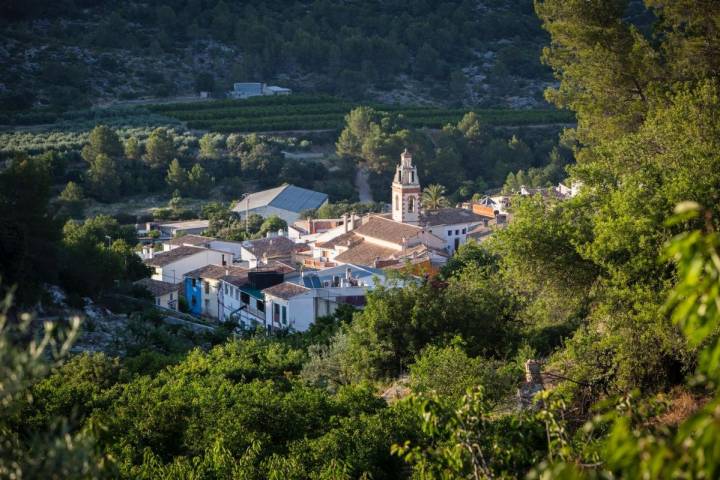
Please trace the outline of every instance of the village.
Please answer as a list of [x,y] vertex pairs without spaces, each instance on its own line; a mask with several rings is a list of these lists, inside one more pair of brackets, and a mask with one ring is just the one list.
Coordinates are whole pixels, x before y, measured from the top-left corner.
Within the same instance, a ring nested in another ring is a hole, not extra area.
[[[301,219],[300,212],[316,209],[329,202],[326,194],[290,185],[285,185],[248,195],[236,203],[233,210],[241,221],[253,213],[265,217],[276,215],[287,223],[288,229],[268,233],[265,238],[242,241],[229,241],[202,235],[209,225],[206,219],[146,225],[137,232],[144,236],[155,229],[158,245],[152,239],[138,253],[152,272],[151,277],[136,282],[151,292],[158,309],[185,312],[211,322],[234,322],[240,331],[262,329],[269,333],[280,331],[306,331],[318,318],[330,315],[342,305],[364,308],[367,293],[378,287],[401,288],[408,281],[420,282],[437,274],[439,270],[463,244],[486,241],[496,229],[504,227],[512,219],[510,195],[485,196],[478,201],[465,202],[453,207],[423,208],[421,182],[410,152],[402,153],[392,181],[392,196],[388,212],[359,215],[352,213],[333,219]],[[543,195],[562,200],[576,195],[580,185],[567,186],[561,183],[556,187],[529,189],[523,186],[516,195]]]

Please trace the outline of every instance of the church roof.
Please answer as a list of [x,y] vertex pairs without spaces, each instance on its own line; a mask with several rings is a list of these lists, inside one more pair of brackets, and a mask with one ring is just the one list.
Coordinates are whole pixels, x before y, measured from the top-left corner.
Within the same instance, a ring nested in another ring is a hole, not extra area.
[[479,223],[484,222],[486,218],[469,210],[460,208],[440,208],[442,209],[422,211],[420,218],[420,223],[426,226],[451,225],[470,223]]
[[376,259],[384,260],[392,257],[399,252],[397,250],[365,241],[354,246],[348,250],[336,256],[334,261],[344,264],[352,264],[369,266],[373,266]]
[[399,222],[380,216],[373,215],[364,223],[359,227],[352,231],[360,236],[373,238],[402,245],[402,239],[409,239],[414,237],[422,232],[422,228],[415,226]]

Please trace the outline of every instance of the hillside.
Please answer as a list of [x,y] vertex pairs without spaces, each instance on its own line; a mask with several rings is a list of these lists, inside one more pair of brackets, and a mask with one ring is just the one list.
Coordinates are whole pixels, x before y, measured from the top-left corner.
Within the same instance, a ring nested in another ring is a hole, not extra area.
[[58,111],[145,97],[171,97],[196,95],[198,90],[210,90],[221,96],[236,81],[263,81],[281,84],[298,92],[334,94],[350,99],[386,102],[487,107],[527,107],[543,105],[542,92],[552,79],[548,68],[541,66],[538,55],[547,38],[532,10],[532,0],[467,0],[441,3],[403,0],[335,3],[323,1],[274,0],[257,5],[221,0],[165,0],[149,3],[89,0],[48,2],[5,2],[0,8],[1,28],[0,39],[0,110],[10,111],[41,107]]

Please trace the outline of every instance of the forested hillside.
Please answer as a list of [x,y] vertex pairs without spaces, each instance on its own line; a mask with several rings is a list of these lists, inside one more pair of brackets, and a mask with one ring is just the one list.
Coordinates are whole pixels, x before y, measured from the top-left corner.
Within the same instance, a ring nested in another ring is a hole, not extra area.
[[[0,273],[10,285],[0,324],[0,476],[14,478],[482,479],[719,478],[720,394],[720,40],[720,4],[711,0],[611,0],[536,0],[535,11],[549,37],[542,55],[559,82],[545,93],[554,104],[577,114],[577,127],[563,131],[562,144],[573,152],[574,164],[554,164],[582,186],[578,195],[565,201],[539,195],[513,199],[510,222],[485,242],[465,244],[436,276],[412,280],[407,272],[398,273],[397,284],[372,291],[363,310],[344,308],[314,324],[308,332],[271,336],[251,331],[237,339],[224,329],[203,337],[163,325],[151,311],[125,306],[132,326],[111,353],[69,354],[79,330],[96,327],[67,320],[40,329],[24,311],[55,313],[60,306],[43,291],[45,282],[60,282],[77,299],[126,287],[139,273],[129,245],[137,239],[107,217],[67,222],[50,203],[53,159],[18,154],[0,174]],[[408,143],[418,154],[419,171],[458,189],[480,177],[502,181],[508,164],[469,161],[505,156],[532,164],[519,139],[490,140],[472,113],[429,138],[390,115],[364,106],[351,112],[336,143],[338,158],[351,159],[376,172],[386,172],[399,147]],[[97,167],[117,158],[131,174],[133,152],[107,127],[96,128],[78,156]],[[173,181],[183,165],[172,166],[168,132],[158,130],[136,161],[157,180]],[[238,150],[227,158],[240,169],[264,157],[258,152],[278,146],[257,137],[227,136],[224,147]],[[211,136],[198,144],[204,156],[217,153]],[[494,157],[477,152],[504,152]]]
[[0,109],[5,110],[45,105],[55,109],[75,109],[100,102],[149,96],[156,97],[196,94],[200,89],[222,93],[237,81],[272,81],[302,92],[333,93],[349,98],[410,103],[430,103],[521,107],[542,104],[542,89],[553,79],[539,61],[540,47],[548,40],[532,10],[531,0],[471,0],[442,2],[397,0],[348,2],[277,0],[252,3],[223,0],[164,0],[156,2],[119,2],[96,0],[46,2],[13,0],[0,5],[0,66]]

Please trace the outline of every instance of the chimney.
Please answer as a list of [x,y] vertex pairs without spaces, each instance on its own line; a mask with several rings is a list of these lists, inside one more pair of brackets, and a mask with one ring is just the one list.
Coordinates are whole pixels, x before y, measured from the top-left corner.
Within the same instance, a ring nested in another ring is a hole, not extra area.
[[310,218],[309,220],[308,218],[308,224],[309,234],[314,234],[315,232],[315,230],[314,219]]
[[351,212],[349,222],[349,228],[347,228],[351,231],[354,230],[355,226],[355,212]]
[[348,216],[346,213],[342,215],[342,219],[344,227],[344,233],[347,233],[348,231]]
[[352,270],[349,266],[346,270],[346,278],[348,281],[352,279]]
[[374,260],[373,264],[375,268],[378,268],[380,261],[380,257],[378,257],[376,256]]

